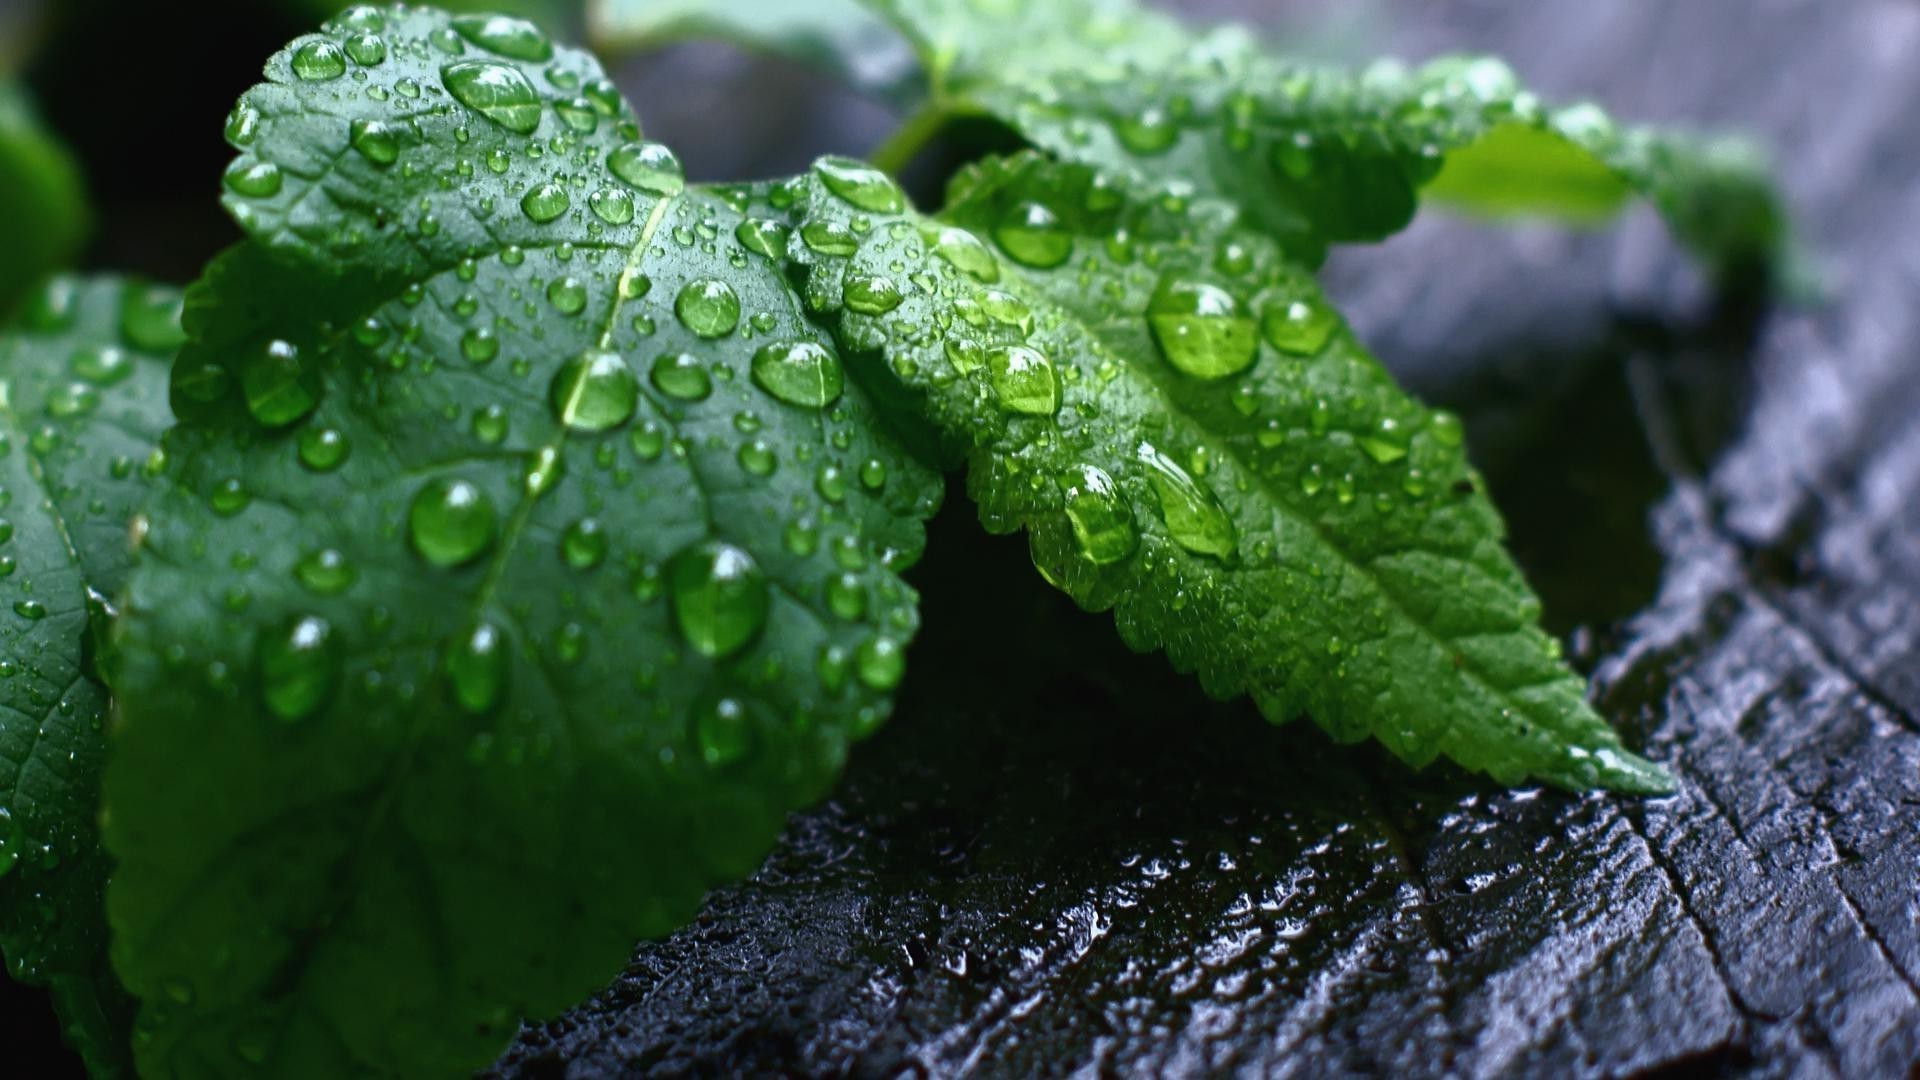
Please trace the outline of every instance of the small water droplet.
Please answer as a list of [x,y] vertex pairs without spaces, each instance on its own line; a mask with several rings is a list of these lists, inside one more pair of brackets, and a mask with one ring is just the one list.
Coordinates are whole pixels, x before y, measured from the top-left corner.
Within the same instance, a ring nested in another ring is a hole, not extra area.
[[487,713],[498,704],[508,683],[510,652],[507,636],[504,631],[490,622],[480,621],[450,641],[443,655],[450,689],[457,704],[467,712],[478,715]]
[[653,362],[650,373],[651,382],[664,394],[685,401],[700,401],[711,395],[713,382],[705,367],[696,357],[687,353],[661,355]]
[[298,618],[261,641],[257,654],[263,698],[271,711],[284,720],[297,721],[314,713],[330,696],[337,678],[339,662],[330,624],[317,615]]
[[599,564],[605,557],[608,546],[608,538],[604,528],[596,518],[587,517],[578,520],[568,526],[562,537],[562,552],[564,561],[571,567],[578,570],[589,569]]
[[313,471],[322,472],[330,471],[344,462],[350,450],[350,445],[344,434],[336,429],[328,427],[314,427],[302,432],[298,445],[298,453],[302,464]]
[[746,755],[752,745],[752,729],[747,712],[740,702],[731,698],[723,698],[698,712],[695,727],[695,735],[703,760],[710,766],[718,767],[738,760]]
[[1072,255],[1073,240],[1052,209],[1038,202],[1023,202],[1009,209],[992,230],[993,238],[1007,254],[1017,262],[1036,269],[1049,269],[1063,264]]
[[905,649],[899,641],[887,635],[878,635],[864,641],[858,648],[855,655],[855,671],[862,683],[875,691],[888,691],[899,685],[905,670]]
[[305,588],[317,595],[328,596],[339,594],[351,586],[358,574],[344,554],[333,548],[323,548],[304,555],[295,567],[296,577]]
[[302,419],[318,405],[319,397],[316,380],[306,372],[298,347],[289,342],[277,339],[268,342],[247,362],[242,372],[241,381],[248,409],[256,421],[269,428],[283,427]]
[[747,250],[766,258],[778,260],[786,257],[790,230],[783,223],[762,219],[752,219],[741,222],[735,229],[735,237]]
[[1308,300],[1284,300],[1268,305],[1261,315],[1261,334],[1275,349],[1297,356],[1315,356],[1323,350],[1339,322],[1339,316],[1323,301],[1313,298]]

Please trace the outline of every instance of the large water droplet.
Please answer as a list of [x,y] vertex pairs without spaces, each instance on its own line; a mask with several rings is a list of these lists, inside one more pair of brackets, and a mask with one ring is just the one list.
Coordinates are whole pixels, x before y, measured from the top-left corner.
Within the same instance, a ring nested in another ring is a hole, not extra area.
[[337,78],[346,73],[347,60],[340,48],[331,41],[321,40],[311,40],[300,46],[293,55],[290,65],[295,75],[304,81],[325,81]]
[[559,421],[570,428],[585,431],[601,431],[626,423],[636,409],[639,394],[638,381],[619,353],[607,350],[589,350],[568,361],[556,372],[550,387],[550,401]]
[[779,400],[803,407],[822,408],[839,398],[844,389],[844,374],[838,358],[822,345],[811,341],[787,341],[767,344],[756,351],[751,361],[750,374],[755,384]]
[[1060,408],[1060,392],[1057,376],[1051,360],[1042,352],[1026,346],[1001,346],[990,351],[986,357],[989,379],[1001,407],[1007,411],[1030,415],[1052,415]]
[[692,648],[709,658],[723,658],[742,649],[758,635],[765,623],[769,604],[767,579],[747,550],[717,540],[700,543],[677,554],[667,569],[668,586],[675,618],[683,636]]
[[1257,354],[1258,337],[1255,322],[1231,292],[1205,282],[1170,276],[1163,278],[1147,304],[1147,317],[1155,338],[1169,362],[1179,371],[1198,378],[1215,379],[1237,374],[1251,365]]
[[1235,551],[1237,533],[1231,519],[1212,493],[1177,464],[1148,443],[1140,443],[1136,457],[1147,469],[1148,478],[1159,502],[1160,515],[1174,541],[1190,552],[1225,559]]
[[464,61],[446,65],[441,72],[442,84],[455,99],[508,130],[521,134],[530,134],[539,126],[542,112],[540,98],[526,76],[516,68],[490,61]]
[[314,713],[329,697],[336,681],[340,663],[329,622],[316,616],[304,616],[262,639],[257,652],[262,695],[269,709],[284,721],[300,720]]
[[1109,564],[1128,558],[1137,547],[1138,539],[1131,508],[1109,473],[1091,465],[1079,465],[1068,469],[1060,478],[1066,512],[1080,556],[1097,565]]
[[875,213],[891,214],[900,210],[906,205],[901,190],[885,172],[859,161],[843,157],[824,157],[815,162],[813,169],[830,191],[856,208]]
[[1034,202],[1023,202],[1009,209],[992,230],[993,238],[1009,256],[1021,264],[1038,269],[1048,269],[1064,263],[1072,254],[1073,240],[1050,207]]
[[233,193],[249,198],[266,198],[277,194],[283,186],[283,173],[274,163],[242,157],[234,160],[223,174],[223,184]]
[[317,406],[319,398],[316,379],[305,372],[297,346],[282,340],[274,340],[267,343],[246,363],[241,380],[248,410],[260,424],[271,428],[283,427],[304,417]]
[[716,279],[697,279],[684,286],[675,299],[675,313],[683,324],[696,335],[705,338],[719,338],[730,334],[737,326],[740,315],[740,303],[733,289],[724,282]]
[[456,635],[446,648],[444,661],[453,698],[463,710],[476,715],[487,713],[499,703],[508,682],[510,653],[508,638],[503,630],[489,622],[480,621],[463,633]]
[[471,14],[454,16],[451,21],[452,28],[469,42],[496,54],[519,60],[534,62],[550,59],[554,53],[552,43],[544,33],[531,22],[502,15]]
[[961,272],[986,285],[998,282],[1000,275],[998,260],[987,245],[971,232],[957,227],[945,226],[938,228],[929,241],[938,255]]
[[416,551],[431,564],[444,567],[459,565],[479,556],[492,544],[496,527],[496,515],[491,499],[475,485],[463,479],[444,477],[426,483],[411,503],[409,515],[409,534]]
[[752,219],[741,222],[736,228],[735,236],[742,246],[756,254],[769,259],[782,259],[786,257],[789,230],[787,226],[779,222],[762,219]]
[[877,275],[857,275],[847,280],[844,291],[845,302],[848,309],[856,313],[875,316],[887,313],[898,307],[905,299],[898,284],[890,278]]
[[905,649],[899,641],[889,636],[881,635],[865,640],[855,652],[855,670],[862,683],[875,691],[886,691],[895,688],[900,682],[905,672]]
[[670,148],[661,143],[648,141],[620,146],[610,153],[607,160],[608,168],[617,178],[642,191],[659,196],[673,196],[683,190],[685,182],[683,165]]

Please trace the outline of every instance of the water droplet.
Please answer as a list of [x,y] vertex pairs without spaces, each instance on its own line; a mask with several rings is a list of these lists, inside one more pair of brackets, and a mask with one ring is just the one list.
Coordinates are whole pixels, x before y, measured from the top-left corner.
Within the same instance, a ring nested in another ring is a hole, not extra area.
[[1120,561],[1131,555],[1137,547],[1138,539],[1131,507],[1109,474],[1093,465],[1078,465],[1067,470],[1060,479],[1066,512],[1080,556],[1098,566]]
[[242,157],[234,160],[224,173],[223,182],[226,188],[236,194],[249,198],[268,198],[282,190],[283,176],[280,169],[274,163]]
[[122,294],[120,313],[120,331],[125,340],[134,348],[149,352],[170,353],[186,341],[186,336],[180,322],[183,305],[183,296],[176,290],[131,283]]
[[780,222],[762,219],[751,219],[741,222],[735,229],[735,238],[748,250],[763,257],[776,260],[786,258],[789,228]]
[[456,635],[448,644],[444,656],[449,686],[458,705],[467,712],[478,715],[487,713],[498,704],[508,683],[510,652],[505,632],[490,622],[479,621],[464,633]]
[[1044,353],[1026,346],[1003,346],[992,349],[986,356],[989,378],[1001,407],[1007,411],[1030,415],[1051,415],[1058,411],[1060,404],[1060,390],[1056,373],[1051,361]]
[[103,386],[117,384],[132,373],[134,364],[133,358],[123,349],[109,344],[99,344],[80,348],[71,355],[69,365],[74,374],[91,383]]
[[505,409],[496,403],[476,410],[473,415],[471,425],[474,435],[484,443],[490,445],[496,445],[503,441],[509,429],[509,420]]
[[829,579],[826,589],[826,597],[829,609],[840,618],[850,621],[859,620],[865,616],[868,604],[867,592],[860,578],[852,573],[840,573]]
[[44,604],[36,600],[21,600],[14,603],[13,609],[18,616],[33,621],[37,621],[46,617],[48,611]]
[[1130,152],[1145,156],[1158,155],[1172,148],[1179,136],[1179,128],[1175,119],[1168,110],[1157,106],[1149,106],[1139,112],[1115,119],[1112,126],[1116,138]]
[[336,429],[328,427],[315,427],[302,432],[298,445],[298,454],[303,466],[318,472],[332,471],[345,461],[351,446],[343,433]]
[[257,654],[263,698],[271,711],[285,721],[300,720],[314,713],[329,698],[337,678],[339,660],[329,622],[316,616],[304,616],[262,639]]
[[651,380],[660,391],[671,397],[687,401],[700,401],[708,397],[712,390],[712,380],[705,367],[696,357],[687,353],[663,354],[654,361],[650,374]]
[[938,255],[958,270],[984,284],[998,283],[1000,276],[998,260],[987,245],[972,233],[958,227],[942,226],[929,241]]
[[1389,464],[1406,456],[1409,443],[1407,433],[1399,421],[1391,417],[1384,417],[1378,421],[1373,430],[1361,436],[1358,441],[1363,450],[1378,464]]
[[801,237],[808,249],[823,255],[838,257],[850,256],[859,249],[859,238],[845,225],[837,221],[827,220],[814,220],[805,223],[801,228]]
[[570,197],[564,187],[554,182],[544,182],[528,190],[521,199],[521,207],[527,217],[537,223],[549,223],[564,214],[570,208]]
[[399,135],[394,127],[382,121],[367,119],[356,119],[350,124],[349,137],[350,146],[369,162],[379,167],[393,164],[399,156]]
[[814,171],[830,191],[854,207],[874,213],[891,214],[903,209],[905,201],[900,189],[886,173],[862,162],[843,157],[830,156],[819,159],[813,166]]
[[723,658],[740,650],[757,636],[766,621],[769,603],[767,580],[750,554],[743,549],[714,539],[689,548],[674,557],[667,570],[668,586],[676,621],[684,638],[698,653],[711,658]]
[[697,279],[684,286],[676,297],[675,312],[682,323],[697,336],[704,338],[719,338],[730,334],[739,323],[740,307],[738,298],[733,289],[724,282],[716,279]]
[[357,573],[342,552],[332,548],[326,548],[307,553],[295,566],[296,577],[306,589],[318,595],[326,596],[337,595],[351,586],[357,577]]
[[787,341],[767,344],[756,351],[750,363],[750,375],[756,385],[780,401],[808,408],[822,408],[839,398],[844,389],[844,374],[838,358],[822,345],[811,341]]
[[589,294],[586,285],[576,277],[564,276],[551,281],[546,290],[547,301],[563,315],[576,315],[584,311]]
[[347,60],[341,49],[331,41],[321,40],[310,40],[297,48],[289,64],[295,75],[304,81],[325,81],[337,78],[345,74],[347,67]]
[[460,348],[463,356],[472,363],[482,364],[493,360],[499,353],[500,345],[497,335],[490,327],[474,327],[464,332],[460,342]]
[[875,316],[887,313],[898,307],[903,302],[904,297],[898,285],[888,276],[854,276],[846,282],[844,291],[846,306],[856,313]]
[[1190,552],[1224,559],[1231,556],[1235,549],[1237,534],[1231,519],[1212,493],[1177,464],[1148,443],[1140,443],[1136,456],[1147,468],[1148,478],[1159,502],[1160,515],[1174,541]]
[[589,569],[599,564],[605,557],[608,546],[608,539],[604,528],[597,519],[589,517],[577,520],[567,527],[562,538],[562,552],[565,562],[571,567],[578,570]]
[[1162,279],[1149,301],[1146,312],[1153,334],[1167,360],[1179,371],[1201,379],[1217,379],[1243,372],[1256,358],[1258,341],[1255,323],[1235,297],[1223,288],[1204,282],[1170,276]]
[[553,45],[544,33],[531,22],[502,15],[470,14],[454,16],[450,22],[453,30],[472,44],[496,54],[523,61],[536,62],[548,60],[553,56]]
[[1038,269],[1047,269],[1061,265],[1072,255],[1073,240],[1052,210],[1043,204],[1032,202],[1023,202],[1011,208],[992,229],[993,238],[1009,256],[1021,264]]
[[759,438],[741,445],[737,453],[737,459],[742,469],[752,475],[762,477],[771,475],[776,469],[778,462],[777,456],[771,445]]
[[746,710],[739,701],[731,698],[723,698],[698,713],[695,726],[695,736],[700,748],[702,759],[710,766],[721,766],[740,759],[751,749],[752,729]]
[[259,424],[271,428],[283,427],[304,417],[318,405],[319,397],[315,380],[305,372],[298,347],[284,340],[269,341],[246,363],[241,380],[248,410]]
[[388,54],[387,46],[381,38],[372,33],[363,33],[349,37],[344,43],[343,48],[346,53],[355,63],[365,67],[376,66],[384,62]]
[[236,515],[249,506],[253,497],[238,477],[230,477],[216,483],[209,501],[212,509],[220,516],[229,517]]
[[502,127],[519,134],[530,134],[538,128],[542,113],[540,99],[528,78],[516,68],[490,61],[464,61],[446,65],[441,72],[442,83],[454,98]]
[[659,196],[675,196],[683,190],[685,183],[683,166],[672,150],[662,143],[648,141],[624,145],[612,151],[607,158],[608,168],[617,178],[639,190]]
[[443,567],[455,566],[471,560],[485,551],[493,541],[496,525],[496,515],[491,499],[474,484],[458,478],[442,477],[431,481],[422,488],[412,502],[409,514],[409,533],[415,550],[431,564]]
[[639,393],[637,380],[619,353],[606,350],[589,350],[568,361],[556,372],[550,387],[550,401],[559,421],[570,428],[583,431],[602,431],[625,423],[636,410]]
[[889,691],[899,684],[905,672],[905,652],[902,644],[890,636],[878,635],[863,642],[855,652],[855,671],[862,683],[876,691]]
[[596,190],[589,198],[589,206],[600,219],[610,224],[621,225],[631,222],[634,215],[634,204],[633,197],[622,189],[608,187]]
[[1339,318],[1332,308],[1316,297],[1309,300],[1284,300],[1267,306],[1261,316],[1261,334],[1275,349],[1297,356],[1315,356],[1323,350],[1339,322]]

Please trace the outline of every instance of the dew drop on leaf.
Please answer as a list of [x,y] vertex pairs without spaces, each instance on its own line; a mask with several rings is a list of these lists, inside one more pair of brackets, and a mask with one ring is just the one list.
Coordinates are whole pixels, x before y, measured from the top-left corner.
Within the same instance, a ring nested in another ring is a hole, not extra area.
[[685,401],[700,401],[711,395],[713,382],[704,365],[690,353],[662,354],[652,363],[649,377],[657,389],[670,397]]
[[290,65],[294,74],[300,79],[306,81],[325,81],[334,79],[346,74],[347,60],[341,49],[332,42],[323,40],[312,40],[300,46],[294,53]]
[[1137,547],[1138,539],[1131,508],[1111,476],[1096,466],[1083,464],[1069,468],[1060,479],[1065,509],[1076,546],[1084,559],[1096,565],[1106,565],[1127,559]]
[[496,514],[491,500],[474,484],[458,478],[444,477],[429,481],[412,500],[408,521],[410,538],[416,551],[432,565],[450,567],[470,561],[485,551],[492,543],[496,528]]
[[1158,499],[1160,515],[1174,541],[1189,552],[1224,559],[1234,554],[1237,533],[1231,519],[1212,493],[1186,471],[1150,444],[1141,442],[1135,455],[1146,468],[1149,481]]
[[318,396],[305,377],[299,349],[290,342],[276,339],[267,343],[248,360],[242,372],[241,381],[248,409],[256,421],[269,428],[283,427],[304,417],[318,405]]
[[534,222],[544,224],[557,219],[569,209],[571,201],[565,188],[554,182],[544,182],[529,189],[521,198],[521,207],[524,214]]
[[846,282],[844,293],[847,308],[857,313],[873,316],[884,314],[898,307],[905,299],[897,283],[888,277],[875,275],[864,275],[851,278]]
[[1001,276],[997,258],[983,241],[967,230],[950,226],[941,226],[929,240],[938,255],[958,270],[984,284],[995,284]]
[[710,658],[722,658],[737,652],[755,638],[765,624],[769,603],[766,578],[748,551],[715,539],[689,548],[674,557],[667,569],[668,589],[676,622],[684,639],[695,651]]
[[589,198],[589,206],[596,216],[609,224],[620,225],[631,222],[634,215],[634,204],[632,196],[625,191],[617,188],[608,187],[596,190]]
[[337,679],[339,661],[330,624],[319,616],[303,616],[262,638],[257,653],[262,695],[269,709],[281,719],[291,721],[302,719],[316,711],[328,698]]
[[695,736],[703,760],[710,766],[721,766],[743,758],[751,747],[752,731],[746,710],[737,699],[723,698],[698,711],[695,726]]
[[1204,379],[1215,379],[1237,374],[1251,365],[1257,354],[1258,338],[1254,320],[1230,292],[1209,283],[1170,276],[1162,279],[1149,300],[1146,310],[1153,336],[1171,365],[1184,374]]
[[993,348],[986,357],[989,379],[1001,407],[1007,411],[1021,414],[1042,416],[1055,414],[1060,406],[1060,391],[1057,375],[1051,360],[1043,353],[1031,347],[1015,345]]
[[112,344],[95,344],[77,349],[70,358],[69,365],[74,374],[92,384],[106,386],[120,382],[133,372],[134,360],[124,349]]
[[697,336],[710,339],[724,337],[736,328],[740,315],[740,303],[733,289],[723,281],[709,278],[694,280],[683,287],[675,299],[675,313],[684,326]]
[[349,142],[353,149],[369,162],[379,167],[393,164],[399,156],[399,138],[392,126],[382,121],[362,118],[354,120],[349,126]]
[[589,517],[580,519],[568,526],[562,537],[562,556],[568,566],[578,570],[590,569],[602,561],[607,551],[608,539],[604,528],[597,519]]
[[1266,341],[1277,350],[1297,356],[1314,356],[1323,350],[1340,320],[1331,307],[1316,298],[1311,300],[1283,300],[1267,306],[1261,315],[1261,332]]
[[1017,262],[1036,269],[1049,269],[1063,264],[1072,254],[1073,240],[1051,209],[1040,203],[1028,201],[1012,206],[992,229],[993,238],[1007,254]]
[[519,134],[530,134],[539,127],[541,116],[541,100],[527,77],[516,68],[490,61],[463,61],[446,65],[441,72],[442,83],[454,98],[502,127]]
[[741,222],[735,229],[735,236],[742,246],[753,253],[769,259],[782,259],[786,257],[789,234],[788,227],[779,222],[763,219],[752,219]]
[[607,161],[608,168],[617,178],[641,191],[658,196],[671,196],[679,194],[685,186],[683,166],[672,150],[662,143],[648,141],[621,146],[610,152]]
[[232,162],[223,175],[223,183],[229,191],[247,198],[266,198],[277,194],[283,186],[283,176],[280,169],[271,162],[254,160],[243,157]]
[[550,59],[554,51],[551,41],[537,26],[525,20],[502,15],[470,14],[454,16],[451,21],[452,29],[469,42],[495,54],[523,61],[538,62]]
[[357,573],[343,553],[333,548],[323,548],[305,554],[295,566],[295,576],[305,588],[316,595],[327,596],[336,595],[346,590],[357,579]]
[[1130,152],[1146,157],[1167,152],[1178,139],[1179,127],[1169,111],[1158,106],[1150,106],[1135,113],[1115,119],[1112,126],[1116,139]]
[[462,709],[476,715],[487,713],[500,701],[508,680],[509,664],[508,643],[505,633],[491,622],[480,621],[463,633],[457,634],[445,650],[444,662],[452,695]]
[[854,659],[856,673],[863,684],[876,691],[889,691],[899,684],[905,672],[905,653],[900,641],[885,635],[878,635],[864,641],[858,648]]
[[750,374],[755,385],[781,401],[808,408],[823,408],[839,398],[844,389],[844,375],[839,359],[822,345],[811,341],[786,341],[766,344],[756,351],[750,363]]
[[631,418],[637,406],[639,390],[636,378],[619,353],[608,350],[589,350],[569,360],[555,373],[550,388],[549,398],[556,417],[564,426],[581,431],[602,431],[619,425]]
[[385,42],[375,34],[363,33],[349,37],[344,43],[343,48],[346,53],[355,63],[365,67],[376,66],[384,62],[388,54]]
[[801,229],[801,237],[807,248],[822,255],[841,257],[853,255],[859,249],[859,239],[845,224],[830,220],[813,220],[804,224]]
[[587,302],[588,294],[586,285],[578,279],[571,276],[563,276],[549,283],[546,292],[547,301],[563,315],[576,315],[583,311]]
[[875,213],[890,214],[902,210],[906,202],[897,184],[882,170],[849,158],[832,156],[822,158],[813,165],[814,171],[832,193],[856,208]]
[[302,464],[312,471],[325,472],[338,467],[348,455],[350,445],[343,433],[336,429],[328,427],[315,427],[302,432],[298,445],[298,453]]

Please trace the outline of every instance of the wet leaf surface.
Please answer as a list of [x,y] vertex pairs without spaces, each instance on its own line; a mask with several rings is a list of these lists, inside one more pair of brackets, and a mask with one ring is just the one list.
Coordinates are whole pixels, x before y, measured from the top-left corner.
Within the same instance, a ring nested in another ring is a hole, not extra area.
[[927,622],[893,726],[857,752],[835,801],[794,818],[786,840],[754,880],[715,894],[699,922],[639,951],[623,979],[565,1020],[529,1030],[497,1068],[502,1075],[583,1077],[717,1069],[798,1073],[1165,1071],[1618,1074],[1691,1067],[1756,1074],[1904,1075],[1920,1060],[1920,417],[1914,356],[1920,148],[1907,136],[1920,10],[1900,3],[1788,3],[1755,20],[1739,3],[1670,5],[1647,1],[1585,8],[1398,4],[1393,25],[1405,53],[1494,49],[1554,94],[1597,96],[1622,114],[1752,128],[1774,143],[1812,244],[1833,268],[1831,305],[1807,312],[1718,313],[1650,220],[1617,240],[1426,222],[1390,248],[1335,264],[1332,281],[1366,340],[1428,398],[1460,411],[1524,563],[1577,662],[1594,671],[1599,708],[1681,779],[1680,794],[1654,802],[1493,790],[1445,769],[1412,775],[1375,749],[1337,749],[1309,728],[1269,729],[1247,706],[1210,704],[1157,660],[1132,657],[1100,622],[1040,588],[995,595],[957,583],[1022,569],[1018,543],[968,541],[964,505],[942,517],[916,578]]

